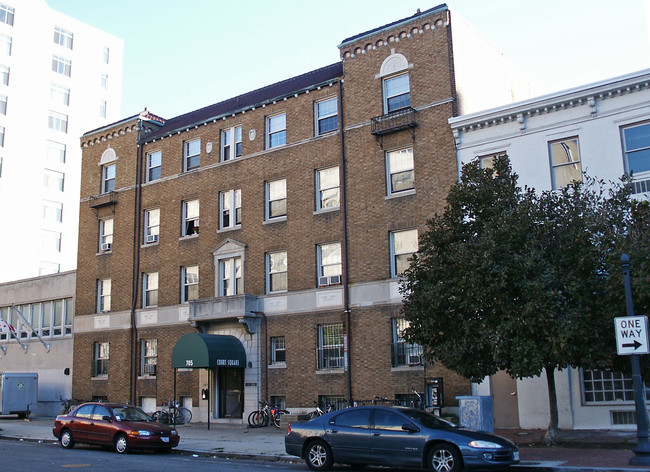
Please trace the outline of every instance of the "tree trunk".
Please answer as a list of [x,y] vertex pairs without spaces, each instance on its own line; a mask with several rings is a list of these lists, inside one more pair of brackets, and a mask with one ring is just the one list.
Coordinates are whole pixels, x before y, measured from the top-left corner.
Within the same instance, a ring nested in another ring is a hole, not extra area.
[[544,443],[549,446],[553,445],[557,445],[558,419],[558,411],[556,389],[554,374],[554,366],[548,366],[545,368],[546,372],[549,400],[550,422],[547,430],[543,439]]

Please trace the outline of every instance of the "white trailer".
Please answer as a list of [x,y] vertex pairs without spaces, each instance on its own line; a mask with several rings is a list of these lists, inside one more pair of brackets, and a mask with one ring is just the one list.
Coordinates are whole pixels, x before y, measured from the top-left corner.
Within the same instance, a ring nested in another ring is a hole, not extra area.
[[1,402],[0,409],[0,414],[4,415],[17,414],[20,418],[25,418],[37,407],[38,397],[38,373],[2,373],[0,377],[0,398]]

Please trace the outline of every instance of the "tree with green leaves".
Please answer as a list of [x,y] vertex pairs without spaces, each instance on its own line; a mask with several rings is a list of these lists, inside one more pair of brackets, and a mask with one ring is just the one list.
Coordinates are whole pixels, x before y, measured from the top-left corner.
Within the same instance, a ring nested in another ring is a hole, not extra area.
[[[550,422],[545,439],[548,444],[556,443],[558,414],[554,370],[574,366],[595,369],[612,368],[616,359],[613,317],[624,314],[624,304],[615,311],[612,307],[623,299],[621,272],[612,261],[620,257],[619,245],[637,225],[627,185],[605,183],[586,178],[584,183],[576,182],[561,190],[537,192],[533,189],[519,187],[507,155],[495,159],[491,168],[482,169],[478,161],[463,166],[461,180],[450,191],[444,213],[429,220],[427,230],[420,238],[420,247],[404,277],[401,288],[405,298],[402,312],[410,324],[405,334],[409,341],[423,345],[428,361],[441,363],[476,383],[502,369],[515,378],[534,377],[546,372],[549,395]],[[640,247],[647,241],[647,233],[635,243]]]

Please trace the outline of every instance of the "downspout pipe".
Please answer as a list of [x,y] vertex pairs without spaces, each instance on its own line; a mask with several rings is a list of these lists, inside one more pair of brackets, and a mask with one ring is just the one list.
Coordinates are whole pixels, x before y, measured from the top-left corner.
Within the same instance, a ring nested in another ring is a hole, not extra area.
[[131,337],[130,401],[135,405],[137,400],[138,355],[137,305],[139,290],[140,252],[140,244],[142,195],[142,180],[143,158],[144,154],[143,147],[144,128],[142,119],[140,119],[138,130],[135,197],[134,206],[133,252],[132,279],[131,327],[130,331]]
[[342,259],[343,281],[343,293],[344,323],[347,339],[345,347],[347,351],[346,362],[347,362],[346,369],[347,393],[348,406],[353,406],[352,387],[352,372],[351,353],[352,337],[349,295],[348,244],[347,209],[346,184],[345,134],[344,129],[343,100],[343,77],[338,81],[338,115],[340,130],[339,134],[340,142],[340,175],[341,197],[341,206],[342,228],[343,232],[342,239]]

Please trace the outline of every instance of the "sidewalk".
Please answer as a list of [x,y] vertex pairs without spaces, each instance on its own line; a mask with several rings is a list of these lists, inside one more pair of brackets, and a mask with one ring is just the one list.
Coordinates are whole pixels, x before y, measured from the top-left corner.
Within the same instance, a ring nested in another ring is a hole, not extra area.
[[[631,471],[650,470],[650,468],[629,465],[629,461],[634,455],[632,450],[636,444],[636,433],[611,431],[560,431],[558,435],[560,446],[554,447],[543,447],[541,441],[544,431],[540,430],[499,430],[495,433],[513,440],[520,446],[521,464],[513,468],[513,472],[556,472]],[[255,458],[274,461],[280,460],[302,462],[299,458],[287,455],[284,450],[284,436],[287,430],[269,427],[252,429],[242,424],[236,425],[211,422],[209,431],[207,423],[192,423],[177,427],[181,438],[180,444],[176,450],[199,455],[209,455],[234,458]],[[37,418],[24,420],[13,417],[0,417],[0,439],[13,439],[45,442],[48,441],[57,442],[52,434],[53,418]]]

